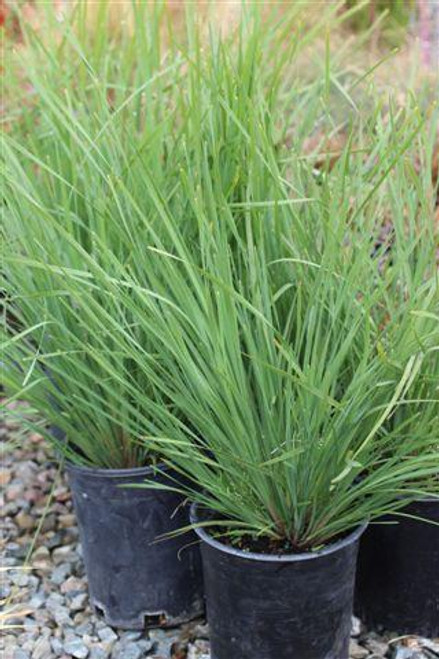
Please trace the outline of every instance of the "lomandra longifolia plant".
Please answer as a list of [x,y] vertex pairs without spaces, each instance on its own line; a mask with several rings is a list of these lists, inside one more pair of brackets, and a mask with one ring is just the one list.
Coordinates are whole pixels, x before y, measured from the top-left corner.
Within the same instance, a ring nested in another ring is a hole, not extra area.
[[[10,74],[17,105],[9,108],[11,116],[2,151],[5,160],[4,179],[5,257],[4,261],[5,319],[5,379],[9,394],[26,398],[57,430],[49,439],[67,438],[57,444],[70,460],[103,467],[138,467],[149,459],[144,447],[135,444],[126,429],[128,415],[135,427],[139,420],[118,376],[124,360],[113,350],[112,375],[102,370],[92,353],[96,338],[92,330],[77,322],[68,293],[43,264],[52,264],[60,274],[65,267],[82,267],[83,255],[69,244],[76,241],[85,253],[94,252],[99,239],[123,261],[129,261],[129,244],[115,235],[109,213],[119,222],[122,208],[109,209],[108,192],[117,188],[118,179],[128,180],[136,166],[146,168],[155,162],[154,177],[165,192],[165,183],[172,189],[173,167],[162,159],[168,143],[171,162],[179,163],[172,155],[173,115],[173,95],[181,62],[177,57],[171,62],[161,62],[162,12],[157,9],[149,13],[149,22],[138,20],[136,35],[115,37],[108,28],[108,8],[102,3],[100,33],[88,31],[85,10],[79,6],[73,16],[60,25],[53,12],[45,11],[51,28],[42,35],[24,29],[25,45],[21,50],[22,67],[15,78]],[[116,306],[106,308],[116,321],[121,312]],[[23,84],[24,75],[32,87],[32,95]],[[139,380],[138,386],[146,390],[149,385]],[[137,229],[126,226],[128,236]],[[111,339],[107,335],[107,346],[111,351]],[[30,268],[32,262],[40,267]]]
[[[434,344],[430,315],[437,291],[431,279],[429,293],[398,318],[398,329],[379,325],[374,315],[386,287],[368,241],[357,238],[351,226],[352,208],[339,215],[332,231],[328,218],[329,189],[325,186],[313,210],[314,239],[304,232],[311,202],[303,202],[302,214],[275,178],[276,200],[252,201],[250,183],[247,189],[248,201],[237,206],[228,201],[213,175],[196,195],[186,189],[191,206],[197,210],[197,241],[187,235],[181,223],[149,180],[166,241],[158,241],[153,222],[144,220],[147,253],[141,281],[102,246],[100,261],[84,254],[85,270],[64,269],[62,283],[74,304],[74,312],[98,339],[90,351],[109,374],[114,351],[126,360],[119,376],[141,416],[145,434],[137,439],[157,451],[192,483],[185,492],[212,513],[211,523],[235,540],[247,535],[269,538],[291,551],[314,550],[366,520],[398,508],[423,490],[437,470],[437,440],[431,432],[431,415],[420,415],[418,404],[429,410],[430,400],[420,400],[413,409],[410,394]],[[407,434],[400,425],[388,426],[389,418],[404,405],[408,421],[417,416],[418,432]],[[279,247],[276,258],[272,227],[280,222],[285,239],[278,244],[295,246],[293,256]],[[128,364],[134,364],[155,393],[153,398],[138,387]],[[366,214],[373,184],[358,201],[363,227],[372,216]],[[363,174],[359,164],[344,181],[354,190]],[[123,311],[124,320],[107,313],[108,300]],[[398,126],[411,136],[410,122]],[[311,187],[312,169],[302,177]],[[383,138],[381,148],[388,150],[393,143]],[[351,243],[334,239],[341,232]],[[230,231],[239,218],[239,231]]]
[[[324,12],[321,20],[305,34],[294,28],[296,10],[262,22],[258,11],[249,11],[232,35],[223,37],[198,26],[195,16],[189,10],[181,33],[169,32],[164,4],[133,4],[132,32],[123,28],[115,34],[108,28],[109,16],[103,2],[97,27],[89,33],[83,6],[60,25],[47,9],[51,32],[43,35],[24,29],[25,48],[20,50],[22,69],[7,71],[17,105],[10,109],[3,145],[4,165],[5,257],[4,262],[6,383],[12,395],[26,398],[69,440],[58,445],[72,460],[105,467],[130,467],[150,459],[144,446],[134,439],[145,434],[134,391],[142,391],[154,400],[157,393],[134,361],[118,351],[111,334],[114,328],[134,327],[131,315],[116,296],[109,297],[92,284],[93,296],[86,314],[66,287],[66,275],[77,272],[79,282],[84,274],[93,282],[95,263],[119,283],[121,266],[125,273],[133,273],[140,286],[148,286],[149,270],[156,267],[156,256],[147,248],[152,239],[156,249],[171,249],[179,237],[166,222],[165,207],[178,222],[178,230],[187,243],[192,258],[204,254],[194,246],[199,236],[198,189],[215,178],[228,204],[244,203],[251,164],[260,200],[271,199],[272,177],[265,177],[267,167],[276,173],[278,152],[294,114],[291,109],[296,91],[304,103],[318,93],[320,83],[300,90],[288,86],[287,67],[328,21],[337,20],[333,9]],[[96,326],[88,311],[97,305],[106,314],[105,322]],[[239,244],[241,229],[231,222],[229,232]],[[98,350],[104,344],[109,361],[103,368]],[[34,93],[24,95],[23,75]],[[126,388],[125,373],[130,373],[130,386]],[[274,140],[274,116],[279,119]]]
[[[408,395],[412,403],[399,406],[388,422],[389,427],[403,429],[406,436],[420,432],[433,438],[439,446],[439,254],[439,226],[436,220],[437,215],[438,183],[434,160],[437,146],[437,130],[438,114],[436,109],[432,114],[431,120],[419,134],[406,158],[398,163],[386,186],[385,208],[386,226],[373,258],[379,263],[383,283],[380,303],[375,310],[375,319],[384,329],[383,335],[388,337],[399,333],[404,324],[403,316],[410,314],[413,320],[411,330],[413,339],[421,345],[425,355],[421,370]],[[431,481],[430,494],[437,493],[437,483]],[[387,343],[383,337],[383,347]]]
[[[288,121],[298,121],[299,144],[303,136],[302,111],[282,119],[275,107],[292,108],[297,93],[302,104],[315,93],[288,89],[279,66],[274,79],[265,71],[263,54],[276,30],[265,32],[259,22],[249,25],[250,39],[226,42],[213,40],[206,65],[193,31],[189,30],[189,56],[182,67],[172,62],[162,77],[153,72],[150,85],[170,101],[159,121],[142,104],[141,139],[129,117],[141,87],[124,96],[114,110],[105,110],[110,77],[75,89],[85,102],[68,104],[44,79],[39,81],[47,131],[37,132],[34,148],[22,147],[13,136],[7,142],[6,188],[9,256],[6,260],[6,282],[18,323],[12,334],[7,322],[8,384],[67,433],[69,458],[103,466],[127,466],[145,459],[152,448],[191,480],[189,494],[214,512],[214,518],[234,537],[248,532],[277,539],[298,550],[317,547],[365,520],[399,506],[399,495],[416,493],[437,466],[432,436],[420,433],[401,443],[398,427],[389,431],[384,424],[406,399],[426,358],[428,299],[417,299],[410,314],[401,314],[398,331],[384,333],[374,313],[384,291],[372,252],[377,228],[371,223],[383,200],[385,180],[420,131],[417,113],[392,125],[365,123],[358,136],[370,159],[348,144],[336,170],[315,172],[312,158],[300,158],[288,144]],[[85,109],[95,90],[105,121]],[[81,75],[88,81],[89,66],[81,58]],[[322,84],[331,86],[329,73]]]
[[[372,315],[379,300],[380,288],[359,287],[358,263],[337,271],[331,239],[317,263],[294,257],[289,264],[290,272],[273,285],[272,271],[280,265],[268,260],[261,234],[256,245],[252,238],[252,226],[267,222],[267,216],[249,203],[246,240],[241,265],[248,278],[235,276],[235,265],[218,233],[219,244],[204,260],[205,266],[199,277],[199,301],[189,288],[183,298],[172,293],[174,285],[190,266],[186,261],[176,266],[172,255],[158,257],[174,261],[164,287],[181,311],[169,320],[162,350],[163,362],[171,352],[173,365],[164,391],[184,412],[191,425],[182,431],[166,418],[157,444],[201,489],[194,488],[190,496],[213,512],[213,520],[236,537],[249,533],[284,541],[294,550],[313,549],[362,522],[400,506],[400,495],[414,496],[437,470],[437,440],[432,423],[432,400],[422,398],[413,408],[409,398],[425,359],[429,365],[439,342],[432,326],[423,314],[429,314],[437,294],[437,282],[431,282],[427,296],[417,299],[419,316],[400,317],[398,331],[379,330]],[[391,430],[385,425],[393,412],[404,404],[407,423],[416,415],[419,427],[409,435],[396,423]],[[152,332],[159,321],[153,316],[145,331]],[[364,259],[362,275],[374,276]],[[355,256],[362,262],[367,245]],[[418,414],[422,405],[425,416]]]

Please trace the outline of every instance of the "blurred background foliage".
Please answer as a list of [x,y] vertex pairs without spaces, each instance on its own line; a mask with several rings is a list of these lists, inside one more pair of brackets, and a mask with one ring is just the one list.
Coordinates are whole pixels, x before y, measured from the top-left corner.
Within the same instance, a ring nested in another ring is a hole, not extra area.
[[[383,69],[383,83],[398,87],[412,87],[415,79],[439,75],[439,0],[288,0],[266,0],[260,4],[262,12],[293,5],[300,6],[303,24],[311,27],[323,10],[333,7],[343,20],[335,26],[330,35],[332,48],[345,47],[347,41],[351,44],[350,59],[368,66],[397,48],[398,52]],[[49,30],[47,15],[55,6],[60,23],[67,12],[76,11],[78,7],[86,8],[88,29],[95,32],[104,5],[111,20],[107,27],[116,34],[121,30],[131,29],[135,13],[133,6],[146,0],[0,0],[0,27],[2,44],[3,74],[13,63],[13,50],[25,42],[21,23],[26,23],[40,30],[43,37]],[[244,0],[229,1],[217,0],[197,0],[197,10],[201,19],[213,13],[218,29],[230,30],[236,23]],[[181,24],[184,10],[184,0],[166,0],[165,4],[171,21],[177,27]]]

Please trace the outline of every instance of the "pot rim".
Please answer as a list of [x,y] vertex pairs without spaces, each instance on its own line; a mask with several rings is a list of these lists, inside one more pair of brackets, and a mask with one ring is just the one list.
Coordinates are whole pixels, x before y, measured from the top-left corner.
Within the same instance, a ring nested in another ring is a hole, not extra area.
[[156,466],[146,465],[141,467],[123,468],[90,467],[82,465],[78,465],[70,461],[66,461],[66,471],[101,478],[124,478],[132,476],[136,477],[144,475],[153,475],[157,467],[164,472],[170,472],[170,467],[164,463],[160,462]]
[[[319,550],[313,552],[293,554],[266,554],[254,552],[248,552],[228,546],[216,540],[210,535],[206,531],[203,527],[194,527],[194,531],[200,539],[212,547],[222,552],[239,558],[262,562],[275,563],[286,563],[301,562],[318,559],[318,558],[332,554],[341,549],[356,542],[361,536],[368,525],[368,521],[357,527],[349,534],[343,538]],[[190,520],[191,524],[197,524],[197,510],[201,506],[196,502],[191,504],[190,513]]]

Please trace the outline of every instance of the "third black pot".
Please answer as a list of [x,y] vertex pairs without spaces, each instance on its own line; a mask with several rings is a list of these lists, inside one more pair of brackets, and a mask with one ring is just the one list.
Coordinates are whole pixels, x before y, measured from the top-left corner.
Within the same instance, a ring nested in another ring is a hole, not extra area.
[[359,555],[355,607],[357,615],[369,626],[376,628],[382,628],[398,634],[416,634],[429,637],[439,636],[439,525],[439,499],[429,499],[416,502],[407,507],[404,512],[415,517],[431,520],[433,524],[406,517],[386,518],[393,524],[371,524],[362,538]]
[[[207,610],[211,643],[211,659],[348,659],[356,561],[359,539],[364,527],[360,527],[345,538],[315,553],[279,556],[245,552],[218,542],[202,528],[195,529],[201,541]],[[196,523],[203,519],[196,505],[191,508],[191,522]]]
[[157,537],[188,525],[188,512],[181,495],[169,491],[140,488],[125,488],[120,485],[143,482],[147,479],[164,480],[165,476],[155,475],[150,467],[123,470],[93,469],[68,465],[67,469],[78,523],[92,606],[104,615],[105,621],[112,626],[128,629],[141,629],[145,626],[173,626],[203,614],[203,595],[201,561],[196,537],[192,532],[158,542]]

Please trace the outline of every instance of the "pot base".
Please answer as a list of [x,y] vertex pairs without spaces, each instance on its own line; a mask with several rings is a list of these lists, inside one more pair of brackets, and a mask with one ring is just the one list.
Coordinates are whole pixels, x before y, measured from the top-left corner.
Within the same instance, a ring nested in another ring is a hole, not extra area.
[[100,618],[104,620],[106,624],[112,627],[127,630],[141,631],[147,629],[161,628],[165,629],[177,627],[181,625],[192,621],[200,617],[204,609],[204,601],[200,597],[198,605],[195,603],[190,611],[183,612],[178,616],[173,616],[168,614],[164,611],[158,612],[152,612],[144,611],[134,618],[122,618],[106,606],[94,598],[90,597],[90,603],[95,614]]

